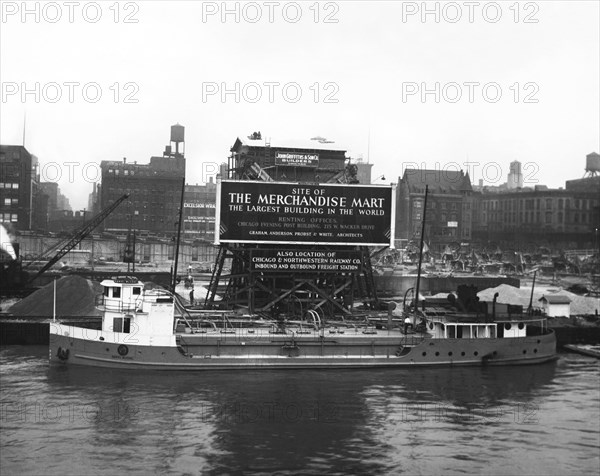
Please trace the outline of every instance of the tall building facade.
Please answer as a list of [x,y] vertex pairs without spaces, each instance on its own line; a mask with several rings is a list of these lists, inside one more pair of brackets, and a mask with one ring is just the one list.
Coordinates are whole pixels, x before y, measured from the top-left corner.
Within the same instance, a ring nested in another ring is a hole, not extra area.
[[522,167],[521,163],[518,161],[514,161],[510,163],[508,178],[507,183],[507,188],[511,190],[523,188],[524,182],[523,180]]
[[183,143],[183,126],[177,125],[171,127],[171,142],[175,144],[175,152],[171,146],[167,146],[162,157],[151,157],[149,164],[128,163],[125,158],[121,161],[101,161],[100,209],[104,209],[126,193],[130,196],[103,221],[104,232],[125,233],[134,228],[143,233],[174,236],[177,232],[180,205],[184,186],[186,160],[179,146]]
[[30,154],[25,147],[12,145],[0,145],[0,220],[11,228],[19,231],[32,229],[33,223],[33,209],[34,193],[38,182],[35,157]]
[[185,175],[185,158],[165,156],[163,157],[152,157],[149,164],[128,163],[125,158],[121,161],[101,161],[102,181],[100,191],[101,210],[105,208],[120,198],[123,194],[128,193],[129,197],[104,220],[104,230],[108,232],[126,232],[132,228],[145,232],[157,234],[173,234],[177,232],[178,213]]
[[397,191],[396,240],[418,240],[421,234],[423,219],[425,190],[428,185],[427,210],[425,235],[431,249],[435,251],[442,251],[447,244],[471,240],[472,231],[473,197],[473,191],[469,175],[461,171],[453,171],[418,169],[407,169],[399,180]]

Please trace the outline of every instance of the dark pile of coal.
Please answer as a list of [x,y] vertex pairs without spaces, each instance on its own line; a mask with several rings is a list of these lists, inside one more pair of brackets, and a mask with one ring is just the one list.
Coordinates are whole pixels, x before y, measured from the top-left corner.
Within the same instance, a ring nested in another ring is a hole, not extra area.
[[[102,288],[99,283],[93,282],[79,276],[65,276],[56,281],[56,316],[100,316],[101,312],[95,308],[95,302],[96,296],[102,293]],[[31,294],[8,309],[9,313],[15,316],[42,316],[53,317],[53,282],[49,284]]]

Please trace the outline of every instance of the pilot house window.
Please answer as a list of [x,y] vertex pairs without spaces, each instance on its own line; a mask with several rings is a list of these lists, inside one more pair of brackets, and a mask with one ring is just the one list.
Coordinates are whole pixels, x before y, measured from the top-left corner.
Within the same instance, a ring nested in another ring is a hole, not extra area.
[[126,317],[124,318],[113,318],[113,332],[131,333],[130,332],[130,324],[131,318]]

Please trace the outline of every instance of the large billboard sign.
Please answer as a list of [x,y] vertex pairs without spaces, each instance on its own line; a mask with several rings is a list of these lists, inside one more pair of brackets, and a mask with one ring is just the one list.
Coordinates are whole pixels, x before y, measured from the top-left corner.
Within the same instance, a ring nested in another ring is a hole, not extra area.
[[215,243],[299,244],[332,245],[394,246],[395,200],[395,186],[383,186],[336,184],[320,184],[244,181],[222,181],[218,184],[216,218],[218,226],[215,235]]

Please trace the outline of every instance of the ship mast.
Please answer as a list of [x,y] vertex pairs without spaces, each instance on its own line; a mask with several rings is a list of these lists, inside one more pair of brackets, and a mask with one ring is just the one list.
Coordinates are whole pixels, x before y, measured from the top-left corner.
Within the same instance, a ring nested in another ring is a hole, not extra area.
[[174,260],[174,266],[172,280],[172,293],[175,294],[175,292],[177,281],[177,272],[179,251],[181,234],[181,228],[183,216],[184,199],[185,183],[185,178],[183,178],[182,181],[181,198],[179,212],[178,228],[176,244]]
[[425,190],[425,195],[423,209],[422,227],[421,232],[419,254],[419,258],[417,274],[417,279],[415,289],[415,304],[413,318],[413,326],[417,325],[416,324],[416,316],[418,308],[419,300],[419,293],[422,263],[424,242],[425,227],[428,193],[428,185],[426,185]]

